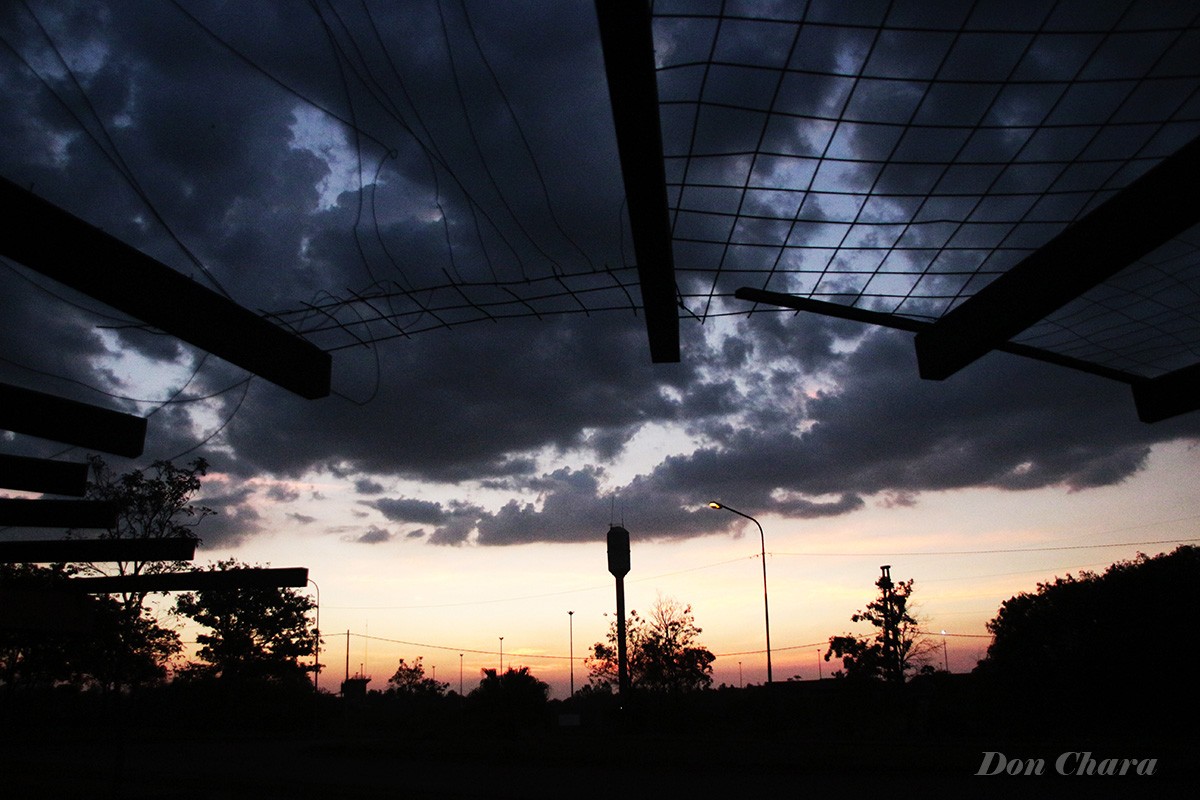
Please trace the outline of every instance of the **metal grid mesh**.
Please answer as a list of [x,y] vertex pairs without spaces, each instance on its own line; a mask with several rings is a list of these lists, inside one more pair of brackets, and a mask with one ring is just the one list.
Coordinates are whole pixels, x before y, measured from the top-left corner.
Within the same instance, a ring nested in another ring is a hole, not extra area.
[[[726,299],[741,285],[926,320],[937,319],[1200,133],[1200,16],[1191,4],[1089,3],[868,3],[756,4],[676,1],[655,3],[654,26],[665,158],[679,289],[686,310],[702,319],[740,309]],[[1027,343],[1151,376],[1196,358],[1200,344],[1196,236],[1172,242],[1023,336]]]

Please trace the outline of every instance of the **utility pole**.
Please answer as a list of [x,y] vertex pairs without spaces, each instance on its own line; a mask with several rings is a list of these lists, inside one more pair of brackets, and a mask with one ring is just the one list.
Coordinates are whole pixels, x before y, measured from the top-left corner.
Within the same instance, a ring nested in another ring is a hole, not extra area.
[[901,669],[897,625],[898,621],[894,606],[892,591],[894,585],[890,577],[890,565],[881,565],[881,577],[878,584],[882,594],[885,679],[892,681],[903,681],[903,670]]

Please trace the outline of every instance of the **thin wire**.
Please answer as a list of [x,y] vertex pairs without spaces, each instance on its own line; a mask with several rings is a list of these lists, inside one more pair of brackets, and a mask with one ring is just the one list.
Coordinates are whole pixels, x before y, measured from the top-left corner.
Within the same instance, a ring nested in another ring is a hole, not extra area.
[[1023,553],[1129,547],[1147,545],[1174,544],[1192,542],[1200,542],[1200,537],[1182,537],[1173,539],[1080,545],[1021,548],[1003,548],[972,550],[930,551],[840,552],[792,552],[770,551],[770,556],[823,557],[879,557],[902,556],[908,557],[927,556],[972,555],[1014,553]]

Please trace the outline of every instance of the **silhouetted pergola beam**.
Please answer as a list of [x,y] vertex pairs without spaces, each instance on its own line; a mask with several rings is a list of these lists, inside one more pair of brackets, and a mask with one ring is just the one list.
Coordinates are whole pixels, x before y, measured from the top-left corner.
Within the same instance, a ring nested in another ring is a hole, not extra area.
[[932,325],[930,329],[918,334],[915,341],[921,377],[942,380],[1015,336],[1200,221],[1200,206],[1196,199],[1196,188],[1200,183],[1200,139],[1196,139],[1167,158]]
[[1200,410],[1200,363],[1151,379],[1144,380],[1133,385],[1133,392],[1139,418],[1145,422],[1156,422],[1191,411]]
[[0,454],[0,488],[80,497],[86,492],[88,465],[84,462],[73,462]]
[[183,591],[229,590],[263,588],[306,587],[308,582],[308,568],[247,568],[241,569],[179,572],[149,575],[73,578],[66,582],[66,586],[75,591],[96,594]]
[[74,539],[43,541],[0,541],[0,563],[73,563],[172,561],[193,559],[198,540],[192,538],[173,537],[157,539]]
[[0,429],[130,457],[142,455],[147,424],[144,418],[40,392],[0,383]]
[[658,363],[680,361],[679,321],[657,88],[651,14],[646,0],[596,0],[595,4],[627,202],[652,361]]
[[18,527],[102,529],[110,529],[116,526],[117,516],[117,504],[107,501],[28,499],[0,498],[0,527]]
[[38,272],[256,374],[303,397],[312,399],[330,394],[331,356],[316,346],[292,334],[12,182],[0,178],[0,215],[6,222],[0,240],[0,253]]
[[[735,290],[735,298],[855,321],[921,334],[932,329],[935,323],[830,302],[746,287]],[[1128,384],[1136,384],[1142,380],[1138,375],[1026,345],[1006,341],[996,346],[995,350],[1073,369]]]

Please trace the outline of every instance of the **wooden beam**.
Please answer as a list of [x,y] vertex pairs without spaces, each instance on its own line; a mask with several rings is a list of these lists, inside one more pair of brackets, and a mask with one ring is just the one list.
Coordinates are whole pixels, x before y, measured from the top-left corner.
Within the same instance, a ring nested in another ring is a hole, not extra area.
[[261,588],[304,587],[308,581],[308,568],[247,568],[243,569],[195,571],[149,575],[73,578],[65,583],[72,590],[95,594],[182,591],[231,590]]
[[81,497],[86,493],[88,464],[84,462],[69,462],[12,455],[0,454],[0,488],[15,490]]
[[112,529],[117,525],[117,505],[108,501],[28,499],[0,498],[0,527],[16,527]]
[[157,539],[73,539],[42,541],[0,541],[0,563],[68,563],[133,562],[193,560],[198,542],[195,538],[172,537]]
[[1200,183],[1200,137],[1164,160],[936,322],[929,330],[918,334],[915,341],[921,377],[928,379],[944,379],[1128,266],[1200,221],[1200,197],[1195,189]]
[[1200,365],[1192,365],[1158,377],[1135,383],[1132,388],[1139,419],[1149,423],[1161,421],[1188,412],[1200,410]]
[[134,248],[8,180],[0,179],[0,216],[6,223],[0,242],[0,254],[203,349],[306,398],[322,398],[330,393],[331,355]]
[[680,361],[678,308],[657,88],[651,14],[646,0],[596,0],[596,10],[627,202],[652,361],[658,364]]
[[147,423],[143,418],[40,392],[0,383],[0,429],[6,430],[129,457],[137,457],[143,452]]

